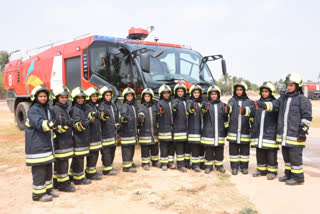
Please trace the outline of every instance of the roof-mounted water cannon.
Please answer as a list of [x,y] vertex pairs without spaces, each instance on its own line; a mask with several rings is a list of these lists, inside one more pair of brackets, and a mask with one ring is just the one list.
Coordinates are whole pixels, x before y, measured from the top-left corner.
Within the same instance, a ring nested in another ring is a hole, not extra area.
[[142,40],[146,39],[151,32],[154,31],[154,26],[150,26],[146,29],[142,28],[138,28],[132,27],[129,30],[127,38],[130,39],[138,40]]

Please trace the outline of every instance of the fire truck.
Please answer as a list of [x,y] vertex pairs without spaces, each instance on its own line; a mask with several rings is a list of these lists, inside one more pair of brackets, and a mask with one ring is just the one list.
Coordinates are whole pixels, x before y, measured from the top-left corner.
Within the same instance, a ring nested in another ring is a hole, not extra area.
[[41,84],[45,84],[50,89],[59,84],[64,84],[71,90],[76,87],[80,86],[86,89],[93,86],[100,88],[104,86],[108,86],[113,88],[116,100],[122,102],[121,93],[124,88],[129,87],[133,88],[139,97],[144,88],[148,87],[154,89],[156,100],[158,97],[157,92],[159,87],[163,84],[167,84],[172,87],[179,82],[185,84],[188,89],[194,84],[201,85],[204,89],[204,94],[210,85],[215,84],[213,75],[207,65],[208,61],[220,60],[223,74],[226,74],[226,64],[222,55],[203,56],[199,53],[189,48],[177,44],[161,43],[156,37],[154,41],[147,41],[143,40],[149,35],[148,29],[138,28],[130,28],[127,38],[120,38],[96,35],[84,37],[70,42],[52,47],[25,60],[19,59],[11,61],[6,65],[5,72],[5,83],[7,102],[10,109],[14,113],[18,128],[23,130],[27,112],[31,104],[30,98],[30,94],[33,88]]
[[303,88],[304,95],[310,99],[315,100],[319,100],[320,98],[320,83],[316,83],[308,82],[309,83],[304,83],[302,88]]

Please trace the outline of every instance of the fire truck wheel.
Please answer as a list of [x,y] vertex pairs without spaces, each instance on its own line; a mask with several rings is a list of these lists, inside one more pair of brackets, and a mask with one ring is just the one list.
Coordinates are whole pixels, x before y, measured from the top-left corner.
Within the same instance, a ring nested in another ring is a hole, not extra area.
[[20,102],[17,107],[16,110],[16,117],[17,125],[20,130],[24,130],[25,126],[26,116],[27,118],[27,112],[31,104],[30,102]]
[[317,94],[312,94],[312,98],[311,96],[312,100],[317,100],[318,99]]

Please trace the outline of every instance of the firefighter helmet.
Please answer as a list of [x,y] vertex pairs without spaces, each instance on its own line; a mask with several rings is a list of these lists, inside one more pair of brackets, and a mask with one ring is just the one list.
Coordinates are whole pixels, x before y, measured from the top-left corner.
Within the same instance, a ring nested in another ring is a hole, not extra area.
[[186,95],[187,90],[186,86],[182,83],[177,83],[174,88],[174,93],[176,96],[176,91],[179,89],[183,89]]
[[162,94],[162,93],[167,92],[171,93],[170,94],[170,96],[172,91],[170,87],[171,86],[169,86],[165,84],[162,84],[164,85],[160,85],[162,86],[160,87],[158,92],[160,97]]
[[240,86],[241,87],[244,89],[244,93],[246,93],[248,89],[248,88],[247,84],[243,81],[239,81],[241,80],[238,81],[235,83],[233,88],[235,92],[236,87]]
[[200,97],[203,93],[203,88],[202,90],[201,86],[197,85],[192,85],[189,90],[189,93],[192,98],[192,94],[195,90],[199,90],[200,92]]
[[78,97],[82,96],[86,98],[86,96],[85,89],[80,87],[76,87],[76,88],[72,90],[71,95],[71,99],[73,102],[75,98]]
[[69,96],[70,94],[70,93],[69,89],[65,86],[61,84],[56,86],[52,89],[52,95],[53,93],[52,98],[54,99],[58,98],[61,95],[65,95]]
[[136,96],[135,92],[132,88],[128,87],[124,89],[122,93],[122,96],[125,101],[126,99],[126,95],[131,94],[133,94],[134,99]]
[[97,94],[99,99],[100,97],[100,93],[98,89],[98,88],[95,87],[91,87],[89,88],[85,91],[86,95],[86,100],[90,100],[90,98],[93,94]]
[[291,73],[287,75],[285,80],[284,82],[287,87],[288,82],[289,83],[294,83],[298,85],[300,87],[302,87],[303,82],[302,81],[301,75],[298,73],[294,73],[296,72],[292,73]]
[[43,84],[42,84],[38,86],[33,89],[31,93],[31,101],[35,101],[37,96],[39,92],[43,91],[47,93],[48,97],[48,101],[51,97],[51,91]]
[[264,88],[268,89],[271,93],[270,95],[274,96],[275,90],[275,88],[273,84],[269,82],[264,82],[259,88],[259,93],[261,94],[262,89]]
[[141,94],[142,101],[143,99],[144,101],[144,96],[145,94],[149,94],[151,97],[151,101],[154,97],[154,93],[152,89],[148,88],[147,88],[143,90]]
[[111,87],[105,86],[101,88],[100,91],[100,98],[102,98],[106,92],[111,92],[111,95],[113,98],[114,94],[113,89]]
[[222,96],[221,95],[221,91],[219,87],[215,85],[213,85],[209,87],[207,91],[207,95],[209,100],[210,98],[210,93],[213,92],[217,92],[218,93],[218,97]]

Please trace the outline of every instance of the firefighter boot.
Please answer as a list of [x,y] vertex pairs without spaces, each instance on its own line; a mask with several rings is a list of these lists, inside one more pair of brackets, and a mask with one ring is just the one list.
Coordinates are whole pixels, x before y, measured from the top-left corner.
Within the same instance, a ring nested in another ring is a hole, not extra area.
[[93,175],[88,176],[88,179],[93,180],[101,180],[102,178],[100,174],[98,173],[96,173]]
[[74,180],[74,184],[79,185],[86,185],[91,184],[91,180],[86,178],[84,178],[80,180]]
[[145,164],[144,166],[143,164],[143,169],[146,170],[150,170],[150,165],[149,164]]
[[169,170],[170,169],[176,169],[176,165],[173,163],[168,163]]
[[279,178],[279,182],[285,182],[290,179],[287,175],[283,175],[285,176]]
[[274,180],[276,176],[276,174],[272,173],[268,173],[267,175],[267,179],[270,180]]
[[248,174],[248,169],[246,168],[244,168],[242,169],[239,170],[243,173],[241,174]]
[[262,171],[258,171],[258,169],[256,172],[251,175],[254,177],[264,176],[267,174],[260,172]]
[[51,195],[45,194],[39,199],[39,201],[44,202],[49,202],[53,200],[53,197]]
[[65,187],[57,189],[62,192],[75,192],[76,191],[75,187],[70,184],[71,185],[69,185]]
[[167,171],[168,169],[169,168],[165,165],[164,165],[160,168],[164,171]]
[[288,185],[293,185],[291,186],[296,185],[300,185],[304,183],[303,181],[296,181],[296,180],[292,178],[286,181],[287,186]]
[[178,167],[178,170],[182,172],[187,172],[187,168],[183,166],[184,167]]
[[107,175],[112,176],[113,176],[117,175],[117,171],[114,169],[110,170],[107,174]]
[[226,171],[224,167],[225,166],[221,166],[217,167],[217,170],[221,173],[225,173]]
[[201,171],[200,167],[196,167],[192,169],[196,172],[201,172]]
[[213,170],[210,168],[205,168],[205,173],[208,174]]
[[58,198],[59,196],[59,194],[55,191],[53,190],[48,193],[46,193],[54,198]]
[[237,175],[238,173],[238,169],[234,168],[233,170],[232,168],[232,175]]
[[123,169],[123,172],[127,172],[136,173],[137,171],[135,168],[131,167],[129,168],[127,168]]

